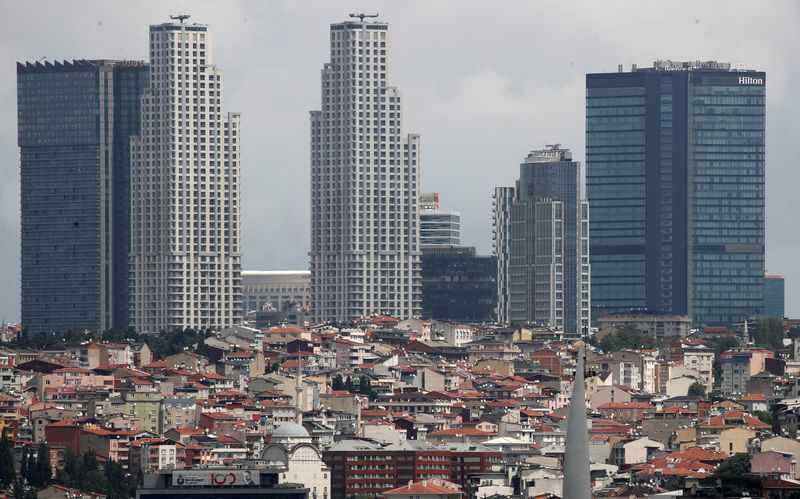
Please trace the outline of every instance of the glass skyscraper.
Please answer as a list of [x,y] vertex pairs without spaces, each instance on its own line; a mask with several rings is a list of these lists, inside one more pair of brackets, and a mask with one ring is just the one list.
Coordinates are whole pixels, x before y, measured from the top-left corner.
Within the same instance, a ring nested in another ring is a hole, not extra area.
[[140,123],[140,98],[148,82],[148,67],[145,63],[128,61],[81,60],[61,63],[21,63],[17,65],[18,116],[18,143],[21,154],[21,313],[23,327],[29,332],[66,330],[77,328],[95,331],[128,328],[128,257],[130,243],[130,136],[139,132]]
[[589,208],[581,193],[581,163],[572,160],[572,152],[554,144],[543,150],[532,151],[521,165],[508,220],[510,241],[508,269],[508,322],[515,324],[533,323],[561,328],[566,336],[576,337],[588,332],[590,324],[590,286],[588,224]]
[[475,323],[484,323],[493,321],[497,301],[496,260],[494,256],[477,256],[475,247],[434,245],[422,246],[421,266],[422,270],[422,317],[428,319]]
[[590,74],[586,76],[587,192],[592,214],[590,221],[593,317],[632,311],[690,315],[695,325],[728,325],[761,313],[764,269],[765,72],[731,68],[728,63],[656,61],[653,68],[634,68],[629,72]]
[[775,275],[765,274],[764,279],[764,308],[763,315],[770,317],[784,318],[785,312],[784,307],[785,301],[784,288],[785,284],[784,277],[780,275]]

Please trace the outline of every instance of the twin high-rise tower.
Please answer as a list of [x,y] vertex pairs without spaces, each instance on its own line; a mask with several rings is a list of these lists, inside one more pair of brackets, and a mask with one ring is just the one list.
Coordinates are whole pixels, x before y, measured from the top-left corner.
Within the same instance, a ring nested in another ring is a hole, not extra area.
[[21,152],[21,282],[22,323],[28,332],[46,331],[126,329],[131,325],[140,331],[155,332],[182,327],[219,328],[236,322],[241,309],[239,210],[239,137],[238,114],[222,114],[222,85],[220,72],[212,65],[212,40],[207,25],[169,23],[150,27],[150,63],[123,61],[82,61],[17,65],[19,137]]
[[240,147],[239,114],[222,112],[222,76],[212,59],[212,37],[207,25],[180,23],[150,26],[150,86],[143,99],[141,134],[132,138],[132,177],[131,306],[132,324],[138,331],[160,331],[183,327],[220,329],[237,321],[241,314],[240,184],[239,179]]
[[315,321],[341,322],[378,313],[406,318],[419,315],[421,308],[420,242],[418,206],[419,178],[419,135],[402,133],[402,95],[391,83],[391,39],[389,25],[378,22],[360,20],[333,24],[330,29],[330,62],[323,66],[321,111],[311,111],[311,299]]

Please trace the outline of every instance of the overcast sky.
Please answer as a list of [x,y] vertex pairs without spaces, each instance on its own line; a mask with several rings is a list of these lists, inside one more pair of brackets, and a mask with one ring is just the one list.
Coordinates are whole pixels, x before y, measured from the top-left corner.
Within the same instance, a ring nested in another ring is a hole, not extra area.
[[0,179],[0,260],[0,319],[19,320],[19,154],[16,142],[15,62],[41,59],[147,59],[147,26],[168,21],[168,14],[191,13],[191,21],[213,25],[215,62],[224,72],[224,109],[242,112],[242,176],[244,269],[307,269],[309,200],[308,111],[320,107],[320,68],[328,60],[328,24],[345,20],[351,12],[381,13],[379,19],[392,25],[394,83],[403,92],[405,131],[422,135],[422,191],[439,191],[443,208],[462,212],[462,244],[476,245],[480,254],[491,252],[491,195],[495,185],[511,185],[527,152],[554,141],[572,149],[577,160],[584,159],[584,75],[588,72],[615,71],[617,64],[647,66],[658,58],[678,60],[720,60],[767,72],[767,270],[787,276],[787,313],[800,317],[800,232],[797,164],[800,139],[798,92],[800,77],[800,3],[793,1],[535,1],[296,1],[28,1],[4,2],[0,24],[0,65],[7,75],[0,82]]

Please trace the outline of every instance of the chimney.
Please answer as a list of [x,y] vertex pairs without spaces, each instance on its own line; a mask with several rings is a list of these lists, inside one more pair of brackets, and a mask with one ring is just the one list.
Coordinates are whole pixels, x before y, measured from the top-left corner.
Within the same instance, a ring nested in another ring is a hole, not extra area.
[[623,72],[623,64],[618,64],[618,72],[621,73]]

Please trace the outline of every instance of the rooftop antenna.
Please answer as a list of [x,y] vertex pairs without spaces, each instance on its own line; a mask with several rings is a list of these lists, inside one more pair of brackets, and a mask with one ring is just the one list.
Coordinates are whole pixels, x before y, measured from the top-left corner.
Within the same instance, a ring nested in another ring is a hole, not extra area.
[[170,14],[170,19],[175,20],[179,20],[181,24],[183,24],[185,20],[189,19],[191,16],[187,14],[179,14],[175,16],[171,15]]
[[352,13],[348,15],[352,18],[359,18],[362,23],[363,23],[365,18],[376,18],[380,15],[378,13],[374,14],[365,14],[364,12],[356,14]]

